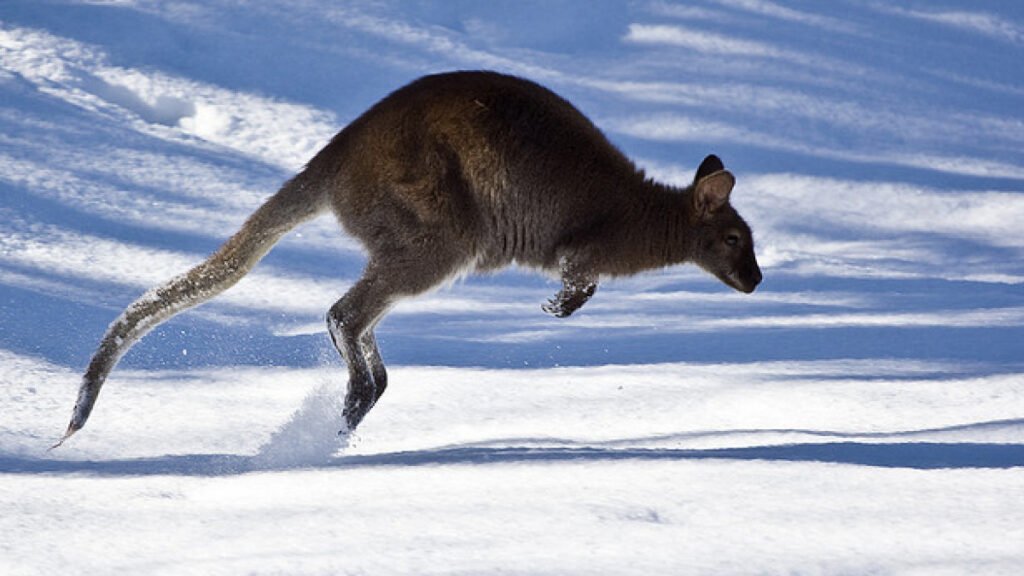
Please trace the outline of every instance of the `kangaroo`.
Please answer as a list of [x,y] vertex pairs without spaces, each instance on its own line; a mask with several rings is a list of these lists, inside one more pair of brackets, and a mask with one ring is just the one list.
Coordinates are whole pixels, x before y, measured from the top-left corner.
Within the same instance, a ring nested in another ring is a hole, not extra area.
[[108,328],[85,372],[69,426],[59,445],[86,424],[105,379],[124,353],[150,330],[180,312],[215,297],[245,276],[282,236],[300,223],[332,210],[345,231],[361,241],[369,257],[362,276],[327,313],[327,331],[349,370],[341,433],[354,430],[387,389],[387,373],[374,336],[375,325],[398,300],[418,295],[462,273],[492,271],[514,263],[557,275],[563,286],[541,309],[559,318],[571,315],[594,295],[600,278],[632,275],[647,270],[691,261],[734,289],[750,294],[761,281],[750,228],[728,202],[735,178],[713,154],[702,160],[691,185],[679,189],[650,180],[573,105],[551,91],[528,80],[485,70],[427,75],[388,95],[343,129],[244,223],[241,229],[203,263],[136,299]]

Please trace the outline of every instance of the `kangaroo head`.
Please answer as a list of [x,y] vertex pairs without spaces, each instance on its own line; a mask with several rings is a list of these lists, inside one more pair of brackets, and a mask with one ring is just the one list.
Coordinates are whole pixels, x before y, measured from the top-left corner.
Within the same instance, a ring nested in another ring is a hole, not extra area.
[[692,224],[695,231],[693,262],[736,290],[746,293],[752,293],[763,278],[756,260],[751,229],[729,203],[729,198],[735,183],[735,177],[727,171],[716,156],[710,155],[703,161],[696,174],[692,188],[691,200],[693,209]]

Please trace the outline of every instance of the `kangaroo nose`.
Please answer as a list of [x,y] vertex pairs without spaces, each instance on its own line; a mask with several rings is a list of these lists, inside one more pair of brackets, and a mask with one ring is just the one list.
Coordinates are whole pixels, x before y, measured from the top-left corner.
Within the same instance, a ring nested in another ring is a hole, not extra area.
[[759,268],[755,266],[753,270],[749,276],[749,281],[747,286],[744,292],[748,293],[752,293],[756,288],[762,281],[763,277],[761,272]]

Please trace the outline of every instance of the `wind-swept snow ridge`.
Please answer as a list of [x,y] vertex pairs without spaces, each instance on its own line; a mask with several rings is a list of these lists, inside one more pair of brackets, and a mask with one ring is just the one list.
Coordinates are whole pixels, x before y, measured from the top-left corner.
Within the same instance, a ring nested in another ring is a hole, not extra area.
[[[83,281],[98,281],[137,288],[150,288],[166,281],[178,272],[184,272],[202,260],[205,256],[161,250],[119,242],[51,227],[35,228],[35,234],[15,233],[0,237],[0,262]],[[301,278],[264,267],[251,273],[217,301],[254,309],[318,315],[336,299],[340,283],[327,279]],[[149,262],[148,266],[140,266],[138,262]]]
[[305,105],[285,102],[259,95],[239,92],[152,70],[129,69],[110,65],[101,48],[54,35],[45,31],[13,26],[0,27],[0,66],[28,81],[39,90],[80,107],[100,113],[127,116],[138,130],[164,138],[178,138],[186,134],[253,156],[269,164],[291,171],[303,165],[337,130],[338,122],[332,114]]

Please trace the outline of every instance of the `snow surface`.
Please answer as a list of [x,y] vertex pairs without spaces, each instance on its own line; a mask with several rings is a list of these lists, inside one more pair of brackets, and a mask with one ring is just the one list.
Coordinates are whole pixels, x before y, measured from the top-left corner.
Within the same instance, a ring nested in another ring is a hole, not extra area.
[[[1018,574],[1024,571],[1024,231],[1024,6],[1002,2],[696,0],[692,2],[390,2],[86,0],[4,0],[0,19],[0,574],[595,574]],[[392,385],[354,437],[337,438],[344,369],[325,336],[323,314],[358,276],[364,260],[357,244],[324,217],[291,233],[250,276],[212,303],[173,319],[137,344],[113,373],[87,427],[61,448],[46,452],[66,426],[83,369],[107,325],[138,295],[203,259],[335,132],[387,92],[427,72],[484,67],[529,76],[571,99],[654,177],[683,185],[706,153],[717,153],[738,177],[733,202],[753,226],[766,282],[752,296],[739,295],[688,266],[601,284],[595,297],[572,318],[557,321],[539,310],[559,286],[519,269],[470,279],[397,307],[377,331]]]

